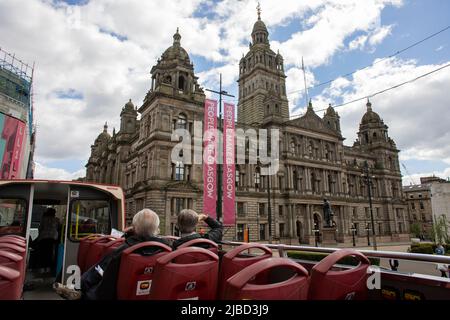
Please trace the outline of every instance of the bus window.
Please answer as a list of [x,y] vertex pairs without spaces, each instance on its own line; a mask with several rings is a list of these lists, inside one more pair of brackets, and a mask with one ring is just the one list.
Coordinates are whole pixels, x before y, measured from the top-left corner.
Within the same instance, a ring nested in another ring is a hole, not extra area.
[[0,199],[0,234],[18,234],[22,235],[25,234],[26,222],[26,201],[21,199]]
[[100,200],[77,200],[72,202],[71,206],[70,233],[69,237],[73,241],[77,241],[91,234],[110,234],[111,227],[110,218],[110,206],[108,201]]

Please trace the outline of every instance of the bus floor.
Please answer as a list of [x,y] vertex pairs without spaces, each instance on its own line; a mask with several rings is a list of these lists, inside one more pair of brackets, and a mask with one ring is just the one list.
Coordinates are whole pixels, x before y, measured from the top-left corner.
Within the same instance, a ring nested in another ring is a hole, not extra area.
[[45,275],[47,274],[41,274],[28,270],[27,275],[27,279],[24,286],[23,297],[24,300],[64,300],[53,290],[53,284],[55,281],[55,276]]

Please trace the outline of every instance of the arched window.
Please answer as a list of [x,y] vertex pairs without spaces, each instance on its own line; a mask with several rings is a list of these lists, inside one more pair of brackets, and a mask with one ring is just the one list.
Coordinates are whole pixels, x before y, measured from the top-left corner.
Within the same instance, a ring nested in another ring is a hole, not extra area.
[[186,129],[187,127],[187,119],[186,115],[181,113],[181,114],[178,115],[178,118],[176,124],[176,128],[179,129]]
[[334,185],[333,180],[333,178],[331,174],[329,174],[328,177],[328,184],[329,192],[332,193],[334,192],[333,183]]
[[298,191],[299,190],[299,186],[297,185],[299,185],[298,174],[297,170],[294,170],[293,173],[293,187],[295,191]]
[[126,124],[127,131],[132,131],[134,130],[133,125],[133,123],[131,119],[127,121],[127,126]]
[[184,76],[179,76],[178,81],[178,89],[184,91],[185,89],[185,80]]
[[316,174],[313,172],[311,172],[311,188],[313,193],[317,192],[316,191]]

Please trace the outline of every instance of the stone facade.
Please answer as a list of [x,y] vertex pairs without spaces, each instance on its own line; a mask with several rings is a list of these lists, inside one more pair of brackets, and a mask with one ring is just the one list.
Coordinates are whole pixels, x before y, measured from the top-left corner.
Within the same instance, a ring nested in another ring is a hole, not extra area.
[[[378,242],[387,242],[409,240],[409,224],[403,195],[397,148],[393,140],[388,136],[388,128],[368,101],[367,110],[361,121],[357,140],[352,147],[344,146],[340,128],[339,116],[330,105],[323,117],[316,114],[310,104],[304,116],[289,121],[289,110],[286,93],[283,57],[270,49],[269,32],[259,17],[253,29],[249,53],[240,61],[238,117],[237,126],[244,129],[280,129],[280,171],[268,179],[261,175],[259,165],[249,163],[237,165],[236,179],[237,191],[236,195],[237,223],[226,230],[225,238],[243,240],[244,230],[248,228],[250,241],[267,241],[269,237],[268,198],[268,182],[271,190],[272,237],[286,243],[314,244],[315,236],[312,230],[323,226],[322,199],[327,198],[331,203],[337,225],[337,242],[351,243],[351,224],[355,222],[359,241],[365,242],[366,227],[370,220],[366,183],[361,175],[364,162],[368,163],[372,177],[373,211]],[[161,216],[161,232],[167,234],[174,233],[177,212],[184,208],[202,211],[203,174],[201,165],[172,164],[171,149],[178,143],[171,141],[172,129],[183,128],[193,133],[195,121],[203,121],[204,92],[198,85],[188,54],[180,45],[181,36],[176,32],[173,45],[166,50],[152,71],[152,84],[141,107],[136,109],[130,100],[121,111],[121,129],[110,136],[106,129],[96,138],[87,166],[87,180],[121,185],[126,194],[128,218],[143,207],[150,207]]]
[[422,183],[417,185],[404,186],[403,189],[408,208],[408,213],[411,225],[415,224],[419,226],[420,231],[422,235],[430,237],[432,234],[433,216],[431,202],[431,183]]

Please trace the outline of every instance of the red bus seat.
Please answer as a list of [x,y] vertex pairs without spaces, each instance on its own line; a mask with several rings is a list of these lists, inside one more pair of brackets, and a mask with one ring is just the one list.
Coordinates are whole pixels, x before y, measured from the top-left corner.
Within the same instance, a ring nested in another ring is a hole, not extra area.
[[[198,238],[184,243],[177,248],[176,250],[191,247],[199,247],[208,250],[217,255],[218,255],[218,244],[210,240],[202,238]],[[185,263],[187,264],[195,262],[199,262],[204,261],[204,255],[194,252],[190,253],[192,254],[186,254],[179,257],[176,261],[178,263]]]
[[26,248],[15,244],[7,243],[1,243],[0,241],[0,250],[10,252],[15,253],[23,257],[25,257],[26,253]]
[[93,239],[90,243],[89,250],[87,251],[87,255],[85,259],[84,266],[84,270],[87,270],[100,261],[104,255],[106,249],[106,245],[118,239],[116,237],[108,236],[103,236],[105,237],[100,237]]
[[[263,245],[255,243],[248,243],[235,248],[226,253],[222,258],[220,267],[219,278],[219,297],[223,297],[223,291],[226,282],[229,278],[250,265],[265,259],[272,257],[272,251],[267,247]],[[256,256],[249,256],[239,255],[244,251],[252,249],[257,249],[262,250],[264,254]]]
[[115,240],[108,243],[104,244],[105,247],[104,256],[111,254],[113,252],[125,242],[125,238],[119,238]]
[[[308,292],[308,272],[304,267],[293,261],[286,258],[267,258],[251,265],[242,270],[227,280],[224,292],[224,300],[306,300]],[[263,274],[271,273],[275,271],[281,273],[284,277],[275,281],[268,277],[266,283],[261,283],[258,279],[258,275]]]
[[[311,300],[363,300],[367,298],[368,289],[366,284],[368,276],[367,270],[370,265],[370,261],[361,253],[354,250],[347,249],[343,249],[334,252],[326,257],[314,266],[311,271],[310,281],[309,298]],[[355,257],[360,261],[359,265],[349,270],[339,271],[332,270],[332,267],[342,259],[349,256]]]
[[2,236],[1,235],[0,239],[5,238],[11,238],[16,239],[21,241],[26,242],[26,238],[25,238],[21,236],[10,234]]
[[[143,242],[127,249],[122,252],[119,272],[117,284],[117,298],[120,300],[148,300],[150,295],[150,291],[152,284],[153,273],[157,259],[167,254],[172,251],[171,247],[158,242]],[[137,252],[141,251],[146,248],[160,249],[149,255],[144,255]]]
[[[210,251],[202,248],[192,247],[178,249],[158,259],[155,268],[150,295],[150,300],[215,300],[217,289],[218,267],[218,256]],[[203,257],[203,261],[189,264],[181,264],[176,262],[177,258],[187,255],[191,255],[194,254],[198,258],[201,254]]]
[[21,282],[23,285],[25,278],[25,274],[26,270],[25,261],[23,257],[17,254],[12,252],[4,251],[0,250],[0,265],[3,266],[19,271],[21,274]]
[[81,272],[82,273],[87,270],[85,267],[86,258],[90,248],[91,244],[97,239],[101,237],[104,237],[104,235],[98,234],[93,234],[80,239],[77,258],[77,262]]
[[0,300],[18,300],[21,298],[22,292],[21,274],[19,271],[0,265]]
[[21,247],[26,247],[26,242],[23,241],[19,239],[10,237],[0,237],[0,243],[7,243],[14,244]]

